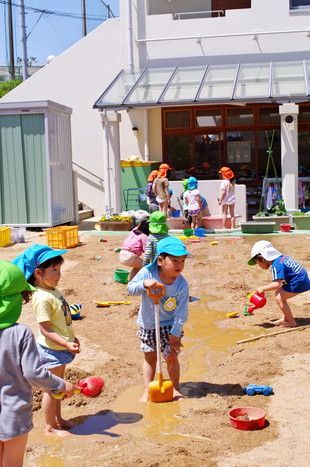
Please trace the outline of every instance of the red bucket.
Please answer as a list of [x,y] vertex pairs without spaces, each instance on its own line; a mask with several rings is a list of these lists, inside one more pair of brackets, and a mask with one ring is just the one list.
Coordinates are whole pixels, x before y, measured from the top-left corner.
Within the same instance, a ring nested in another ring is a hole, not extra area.
[[265,418],[266,413],[263,409],[254,407],[240,407],[230,410],[228,414],[230,419],[230,421],[232,426],[240,430],[255,430],[264,428],[266,423]]
[[282,223],[284,224],[280,224],[280,231],[283,232],[290,232],[291,226],[290,224]]

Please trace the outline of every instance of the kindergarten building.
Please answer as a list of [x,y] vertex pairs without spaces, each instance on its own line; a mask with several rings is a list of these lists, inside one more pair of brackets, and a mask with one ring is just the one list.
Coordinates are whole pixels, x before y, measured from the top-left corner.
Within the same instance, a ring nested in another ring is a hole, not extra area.
[[100,215],[107,206],[117,212],[122,206],[126,164],[121,165],[121,160],[141,158],[147,167],[165,161],[172,167],[171,179],[177,181],[193,174],[207,191],[208,180],[218,180],[218,169],[226,164],[234,170],[238,182],[246,187],[248,212],[252,214],[258,211],[260,189],[264,175],[272,182],[282,179],[282,191],[287,209],[292,211],[309,206],[310,154],[310,0],[143,0],[120,0],[120,18],[108,20],[3,98],[0,103],[51,100],[73,109],[71,120],[73,168],[77,175],[78,199]]

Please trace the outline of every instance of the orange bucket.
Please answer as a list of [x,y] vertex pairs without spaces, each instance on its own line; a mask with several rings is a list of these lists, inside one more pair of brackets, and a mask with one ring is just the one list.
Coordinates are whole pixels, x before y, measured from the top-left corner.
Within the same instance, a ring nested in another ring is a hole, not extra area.
[[282,224],[280,224],[280,231],[283,232],[290,232],[290,228],[291,228],[290,224],[284,223]]

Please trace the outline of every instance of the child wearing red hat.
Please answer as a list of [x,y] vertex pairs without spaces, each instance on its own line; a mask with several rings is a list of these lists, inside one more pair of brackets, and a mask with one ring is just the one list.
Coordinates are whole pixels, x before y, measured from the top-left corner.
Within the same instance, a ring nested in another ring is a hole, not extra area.
[[153,186],[153,190],[156,196],[156,200],[159,206],[159,210],[164,212],[167,217],[168,209],[170,202],[169,185],[169,181],[167,177],[168,171],[172,169],[168,164],[164,163],[159,166],[159,172],[156,179],[154,181]]
[[219,170],[222,180],[220,186],[220,192],[218,202],[222,209],[222,216],[223,228],[226,229],[226,221],[228,212],[230,213],[231,221],[231,229],[235,228],[235,176],[233,171],[228,167],[223,167]]

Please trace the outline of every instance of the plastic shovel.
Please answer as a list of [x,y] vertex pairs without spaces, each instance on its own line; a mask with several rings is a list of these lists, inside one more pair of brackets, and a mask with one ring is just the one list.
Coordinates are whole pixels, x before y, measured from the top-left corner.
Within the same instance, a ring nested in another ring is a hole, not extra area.
[[160,340],[160,333],[159,310],[159,299],[163,296],[164,292],[164,285],[161,290],[153,293],[152,290],[147,290],[150,297],[154,301],[155,317],[156,342],[157,362],[156,368],[157,374],[157,379],[149,383],[149,401],[159,403],[162,402],[169,402],[173,400],[173,384],[171,380],[164,380],[163,378],[161,361]]

